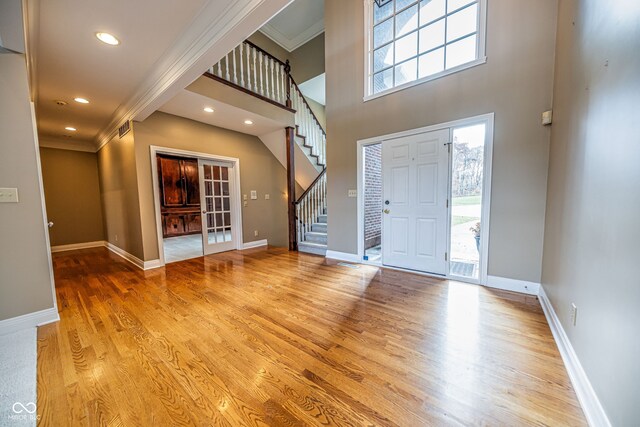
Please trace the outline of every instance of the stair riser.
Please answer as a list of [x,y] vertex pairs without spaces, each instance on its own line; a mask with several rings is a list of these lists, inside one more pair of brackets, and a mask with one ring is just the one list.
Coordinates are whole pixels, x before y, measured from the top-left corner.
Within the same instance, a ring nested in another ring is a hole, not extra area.
[[308,233],[304,236],[306,241],[314,243],[327,244],[327,238],[326,234],[320,234],[322,235]]
[[319,215],[318,218],[318,223],[321,223],[326,224],[327,222],[327,215],[325,214],[323,215]]
[[319,232],[326,233],[327,231],[327,224],[325,223],[314,223],[312,226],[312,231],[315,232]]
[[325,246],[325,248],[309,247],[304,246],[304,244],[299,244],[298,251],[317,255],[326,256],[326,252],[327,250]]

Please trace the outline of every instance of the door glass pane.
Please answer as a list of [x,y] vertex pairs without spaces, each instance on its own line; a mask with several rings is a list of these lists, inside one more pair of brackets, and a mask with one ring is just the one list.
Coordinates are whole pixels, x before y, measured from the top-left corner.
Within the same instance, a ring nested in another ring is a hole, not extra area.
[[216,197],[215,200],[215,211],[219,211],[222,210],[222,198],[218,197]]
[[214,180],[220,180],[220,167],[218,166],[213,166],[213,176]]
[[221,195],[220,184],[219,182],[214,182],[214,193],[216,196],[220,196]]
[[393,12],[394,5],[394,1],[390,1],[390,2],[386,4],[379,8],[375,2],[373,6],[374,10],[374,24],[376,24],[391,16]]
[[482,225],[482,198],[485,137],[486,130],[484,124],[453,129],[451,188],[452,188],[450,274],[475,279],[479,279],[479,270],[481,242],[480,232]]
[[231,219],[230,212],[226,212],[225,214],[224,212],[224,224],[227,226],[231,225]]
[[209,180],[211,180],[211,176],[212,172],[211,170],[211,166],[207,165],[205,165],[203,166],[204,170],[204,179]]
[[223,218],[222,213],[216,213],[216,226],[220,227],[221,226],[223,225]]
[[223,210],[225,211],[229,211],[230,209],[230,198],[228,197],[224,197],[223,200]]
[[230,195],[229,188],[229,183],[227,182],[222,182],[222,194],[226,196],[228,196]]
[[221,179],[226,181],[229,180],[229,168],[227,167],[221,167]]

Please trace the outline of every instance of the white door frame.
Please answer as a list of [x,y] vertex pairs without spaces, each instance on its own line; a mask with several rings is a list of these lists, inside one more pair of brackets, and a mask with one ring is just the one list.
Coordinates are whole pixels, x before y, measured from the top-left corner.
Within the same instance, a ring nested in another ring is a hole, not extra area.
[[[357,210],[358,258],[360,263],[381,266],[379,263],[364,261],[364,150],[366,146],[382,143],[387,140],[440,130],[462,127],[484,123],[486,127],[486,133],[484,157],[483,182],[482,217],[480,263],[480,272],[478,280],[449,274],[449,267],[444,278],[476,284],[487,285],[490,226],[491,189],[494,131],[494,113],[489,113],[472,117],[400,132],[364,139],[357,141]],[[451,250],[450,215],[449,213],[448,228],[447,250],[450,259]],[[426,273],[419,273],[431,276],[442,278],[443,276]],[[451,189],[449,184],[449,199],[451,200]]]
[[240,176],[240,160],[236,158],[222,156],[211,154],[151,145],[150,148],[150,154],[154,202],[154,211],[155,211],[160,267],[165,265],[164,249],[160,203],[160,196],[158,171],[156,158],[158,154],[166,154],[171,155],[232,163],[235,176],[236,186],[234,199],[232,208],[234,211],[235,220],[238,228],[237,232],[236,250],[241,250],[243,247],[243,238],[242,231],[243,227],[242,216]]

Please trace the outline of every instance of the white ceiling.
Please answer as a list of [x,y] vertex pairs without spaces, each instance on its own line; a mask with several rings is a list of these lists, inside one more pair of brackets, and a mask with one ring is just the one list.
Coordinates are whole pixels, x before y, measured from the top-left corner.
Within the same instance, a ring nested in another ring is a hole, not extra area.
[[[121,0],[99,1],[73,0],[28,0],[29,20],[28,41],[39,134],[46,138],[64,138],[64,134],[71,135],[73,141],[86,141],[97,146],[107,140],[124,120],[147,116],[188,84],[276,13],[288,4],[290,0],[182,0],[178,2],[167,0]],[[98,41],[93,34],[99,31],[112,33],[121,40],[120,46],[109,46]],[[84,105],[73,102],[74,97],[87,98],[91,104]],[[78,131],[71,133],[63,129],[72,125]],[[67,102],[66,107],[57,106],[56,99]]]
[[321,104],[322,105],[326,105],[326,92],[325,85],[326,85],[325,78],[327,74],[323,73],[299,85],[300,89],[305,96]]
[[296,0],[272,19],[260,29],[261,32],[290,52],[303,45],[324,31],[324,0]]
[[[232,130],[251,135],[258,136],[284,129],[286,124],[275,121],[262,116],[210,98],[184,89],[159,109],[160,111],[215,126]],[[208,113],[204,111],[204,107],[210,107],[214,109],[214,113]],[[253,121],[253,125],[247,125],[243,123],[248,119]]]

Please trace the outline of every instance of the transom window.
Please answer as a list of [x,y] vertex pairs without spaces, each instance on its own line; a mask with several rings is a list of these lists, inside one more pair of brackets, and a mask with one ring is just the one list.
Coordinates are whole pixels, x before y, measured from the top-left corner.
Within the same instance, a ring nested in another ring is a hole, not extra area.
[[380,7],[371,0],[369,18],[369,70],[367,95],[371,96],[384,93],[400,86],[406,86],[429,80],[484,62],[484,31],[486,0],[392,0]]

